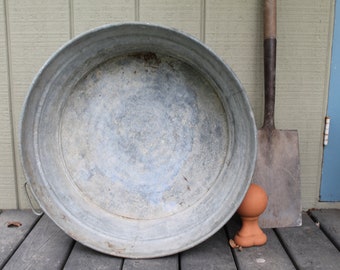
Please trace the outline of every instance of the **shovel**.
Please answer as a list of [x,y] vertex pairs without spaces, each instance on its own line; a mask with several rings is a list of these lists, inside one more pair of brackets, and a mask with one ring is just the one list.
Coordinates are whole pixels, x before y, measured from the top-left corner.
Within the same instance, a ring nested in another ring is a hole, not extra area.
[[266,209],[259,219],[259,225],[263,228],[270,228],[300,226],[302,224],[301,213],[300,169],[299,160],[298,134],[296,130],[279,130],[275,128],[274,119],[275,95],[276,52],[276,0],[264,0],[264,57],[265,101],[264,121],[262,127],[258,132],[258,150],[255,170],[253,177],[253,182],[263,187],[267,193],[268,197],[268,204]]

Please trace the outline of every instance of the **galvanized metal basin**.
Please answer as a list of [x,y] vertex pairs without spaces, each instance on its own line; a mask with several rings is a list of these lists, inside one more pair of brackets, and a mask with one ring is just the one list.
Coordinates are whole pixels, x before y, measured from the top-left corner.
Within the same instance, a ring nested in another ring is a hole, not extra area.
[[253,172],[256,153],[256,131],[253,115],[244,90],[231,70],[212,51],[195,39],[177,31],[154,25],[133,23],[105,26],[94,30],[72,40],[51,57],[36,76],[24,106],[21,123],[21,136],[20,140],[22,163],[25,175],[43,211],[70,236],[88,246],[105,253],[123,257],[146,258],[168,255],[190,248],[206,239],[222,227],[236,211],[246,192]]

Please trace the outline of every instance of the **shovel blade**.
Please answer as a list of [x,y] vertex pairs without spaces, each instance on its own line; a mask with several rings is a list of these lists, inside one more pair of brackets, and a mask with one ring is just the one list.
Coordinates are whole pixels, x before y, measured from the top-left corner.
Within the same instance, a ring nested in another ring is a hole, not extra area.
[[275,130],[260,129],[258,132],[258,148],[256,164],[253,178],[253,182],[264,188],[268,196],[268,204],[266,210],[259,218],[259,225],[263,228],[292,227],[297,226],[301,226],[302,222],[301,213],[301,202],[300,167],[299,158],[298,135],[297,131],[293,130]]

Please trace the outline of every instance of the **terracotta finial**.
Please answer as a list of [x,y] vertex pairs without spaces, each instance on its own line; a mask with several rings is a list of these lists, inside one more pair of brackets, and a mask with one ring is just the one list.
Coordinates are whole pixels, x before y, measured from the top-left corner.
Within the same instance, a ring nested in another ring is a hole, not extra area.
[[243,247],[247,247],[264,245],[267,241],[267,237],[259,226],[258,223],[258,217],[263,213],[267,206],[268,198],[266,193],[263,188],[255,184],[251,184],[249,188],[243,201],[237,211],[240,216],[242,220],[242,228],[237,233],[234,238],[234,242],[239,246]]

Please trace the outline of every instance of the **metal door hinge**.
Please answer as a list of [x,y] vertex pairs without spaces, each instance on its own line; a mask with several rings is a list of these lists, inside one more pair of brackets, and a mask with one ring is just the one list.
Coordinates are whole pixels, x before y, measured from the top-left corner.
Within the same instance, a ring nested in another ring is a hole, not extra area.
[[328,143],[329,133],[330,123],[330,119],[331,121],[330,117],[326,116],[325,118],[324,133],[323,145],[326,146]]

